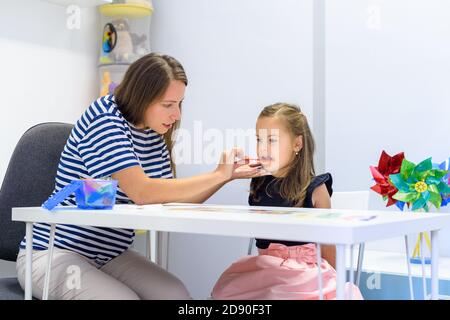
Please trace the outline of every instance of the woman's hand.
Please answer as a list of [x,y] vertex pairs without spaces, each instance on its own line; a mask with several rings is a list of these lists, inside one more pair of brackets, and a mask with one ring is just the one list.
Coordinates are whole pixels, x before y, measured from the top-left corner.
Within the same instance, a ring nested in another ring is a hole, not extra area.
[[216,170],[224,176],[225,180],[229,181],[235,179],[243,179],[257,177],[269,174],[261,166],[259,162],[250,164],[250,160],[248,156],[244,156],[242,149],[234,148],[229,151],[224,151],[221,156],[220,162]]
[[269,175],[270,173],[266,171],[262,168],[260,163],[257,163],[253,164],[247,164],[241,165],[234,170],[232,177],[232,179],[244,179],[258,177],[266,175]]

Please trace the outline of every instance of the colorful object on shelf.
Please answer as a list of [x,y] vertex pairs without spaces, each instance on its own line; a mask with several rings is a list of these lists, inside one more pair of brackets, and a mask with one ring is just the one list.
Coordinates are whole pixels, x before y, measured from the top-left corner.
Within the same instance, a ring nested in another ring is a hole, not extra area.
[[116,88],[122,81],[125,73],[129,66],[128,64],[107,64],[103,65],[100,65],[98,69],[99,73],[100,85],[100,91],[99,89],[100,96],[104,96],[109,94],[113,94]]
[[109,86],[111,83],[111,77],[110,72],[106,71],[103,74],[101,82],[102,83],[100,95],[103,96],[109,94]]
[[118,84],[112,81],[111,82],[108,87],[109,89],[109,94],[113,94],[115,89],[118,85]]
[[107,23],[104,28],[103,34],[102,45],[103,52],[108,53],[112,51],[114,49],[117,42],[117,33],[115,28],[113,24],[111,23]]
[[383,150],[377,167],[371,166],[370,167],[371,172],[376,184],[370,188],[381,195],[382,195],[383,199],[388,201],[386,206],[390,206],[395,204],[402,210],[405,203],[392,198],[394,194],[398,191],[396,187],[391,184],[389,180],[389,175],[394,174],[400,172],[400,168],[404,157],[404,153],[402,152],[397,154],[392,157]]
[[119,85],[113,81],[112,81],[110,72],[108,71],[106,71],[104,72],[103,73],[101,82],[101,84],[102,82],[100,95],[103,96],[113,93],[115,88]]
[[49,198],[42,206],[47,209],[51,210],[73,193],[75,193],[77,207],[81,209],[112,209],[115,203],[117,188],[117,180],[89,179],[83,179],[79,180],[74,180],[69,184]]
[[111,23],[106,23],[103,30],[102,41],[102,47],[100,59],[100,63],[105,64],[113,62],[109,56],[110,52],[113,51],[116,45],[117,41],[117,33],[115,28],[113,24]]
[[130,32],[130,28],[129,24],[126,19],[118,19],[113,22],[116,26],[117,42],[113,52],[114,56],[114,61],[119,62],[130,62],[134,51],[133,46],[132,38]]
[[390,181],[399,191],[393,195],[393,199],[407,203],[411,208],[414,211],[421,209],[425,211],[429,211],[429,205],[432,204],[438,209],[440,208],[443,200],[442,195],[446,195],[450,193],[450,187],[447,181],[444,181],[444,177],[448,174],[448,170],[442,170],[433,168],[431,157],[417,164],[417,165],[405,159],[404,159],[399,173],[389,175]]

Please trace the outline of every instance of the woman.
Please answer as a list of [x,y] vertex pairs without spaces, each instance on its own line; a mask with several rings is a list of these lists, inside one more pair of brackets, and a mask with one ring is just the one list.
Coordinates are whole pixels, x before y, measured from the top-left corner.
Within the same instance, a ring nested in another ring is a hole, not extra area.
[[[243,157],[238,150],[223,153],[218,167],[212,172],[188,178],[173,179],[174,166],[171,155],[173,145],[172,134],[179,124],[181,116],[181,106],[188,81],[183,68],[179,62],[172,57],[152,53],[139,59],[129,67],[122,82],[115,90],[115,94],[102,97],[92,103],[77,122],[62,152],[58,168],[54,192],[58,191],[75,179],[86,178],[110,178],[118,180],[117,203],[149,204],[171,202],[202,203],[226,183],[236,178],[246,178],[262,175],[259,168],[235,163],[235,157]],[[58,225],[56,229],[55,247],[49,297],[53,299],[186,299],[191,298],[184,285],[176,277],[129,249],[134,239],[134,230],[65,225]],[[33,232],[33,296],[41,299],[46,265],[50,228],[48,224],[36,223]],[[25,273],[25,238],[21,243],[17,263],[18,279],[23,289]],[[63,205],[75,205],[75,200],[73,196],[64,201]],[[78,275],[79,279],[73,280]]]

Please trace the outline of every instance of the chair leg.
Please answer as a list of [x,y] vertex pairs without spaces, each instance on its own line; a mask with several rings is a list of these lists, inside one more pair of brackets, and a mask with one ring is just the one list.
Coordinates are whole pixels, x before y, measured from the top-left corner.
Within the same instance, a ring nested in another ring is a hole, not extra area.
[[27,222],[26,225],[26,261],[25,284],[25,297],[24,295],[25,300],[32,300],[32,266],[33,260],[32,262],[33,256],[32,258],[33,248],[33,223],[31,222]]
[[49,240],[48,251],[48,256],[47,267],[44,280],[44,286],[43,291],[42,300],[48,300],[49,290],[49,286],[51,274],[51,269],[53,256],[54,248],[54,241],[56,229],[56,225],[55,224],[51,224],[50,236]]
[[320,243],[317,243],[316,246],[316,257],[318,272],[318,286],[319,296],[319,300],[323,300],[323,278],[321,270],[321,264],[322,258],[321,251],[321,247]]
[[152,231],[148,230],[146,232],[146,258],[149,260],[151,260],[152,255],[152,251],[151,244],[152,246],[151,236],[151,232]]
[[[354,257],[354,246],[353,244],[349,246],[350,248],[350,264],[349,277],[349,281],[351,284],[355,283],[354,277],[355,278],[353,255]],[[353,290],[349,290],[347,299],[352,300],[353,298]]]
[[248,255],[252,255],[253,247],[255,238],[254,240],[254,238],[250,238],[249,242],[248,251]]
[[159,258],[159,254],[158,249],[159,251],[159,246],[158,242],[159,242],[158,236],[158,232],[153,230],[149,231],[149,238],[148,238],[150,242],[150,259],[153,263],[158,264]]
[[362,270],[362,267],[364,255],[364,250],[365,244],[363,243],[362,242],[359,246],[358,257],[356,275],[355,283],[359,288],[360,282],[360,278]]
[[422,272],[422,278],[423,294],[424,300],[428,300],[426,276],[425,267],[424,248],[425,246],[424,241],[424,237],[423,233],[420,233],[420,242],[419,253],[421,262]]
[[406,258],[408,274],[409,287],[410,295],[410,299],[413,300],[414,300],[413,282],[411,269],[409,251],[408,235],[405,235],[405,240]]

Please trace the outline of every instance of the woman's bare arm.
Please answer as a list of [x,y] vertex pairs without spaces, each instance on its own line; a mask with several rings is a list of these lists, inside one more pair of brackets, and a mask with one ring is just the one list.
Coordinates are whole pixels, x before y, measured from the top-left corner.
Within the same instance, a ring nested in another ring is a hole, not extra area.
[[242,153],[239,149],[235,149],[223,153],[217,169],[211,172],[187,178],[173,179],[167,179],[149,178],[139,166],[132,167],[125,169],[113,174],[112,178],[117,180],[120,187],[131,200],[137,204],[148,204],[174,202],[202,203],[206,200],[226,183],[237,178],[248,178],[260,175],[262,171],[256,167],[245,166],[245,161],[236,165],[234,159]]

